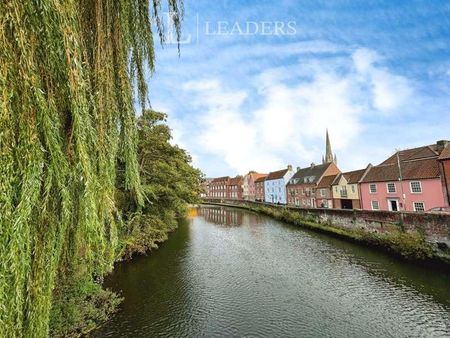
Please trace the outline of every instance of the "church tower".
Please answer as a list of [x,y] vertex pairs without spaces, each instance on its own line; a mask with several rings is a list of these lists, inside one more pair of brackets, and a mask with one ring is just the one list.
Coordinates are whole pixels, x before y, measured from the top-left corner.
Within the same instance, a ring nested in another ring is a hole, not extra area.
[[334,157],[332,152],[331,145],[331,144],[328,132],[328,128],[326,131],[326,152],[324,157],[322,157],[322,163],[324,164],[326,163],[337,162],[336,156],[334,154]]

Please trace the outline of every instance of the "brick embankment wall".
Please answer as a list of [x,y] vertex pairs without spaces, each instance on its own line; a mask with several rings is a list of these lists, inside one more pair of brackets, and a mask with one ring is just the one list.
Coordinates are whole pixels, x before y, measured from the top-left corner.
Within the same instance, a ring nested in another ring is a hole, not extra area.
[[[450,247],[450,215],[446,214],[436,214],[424,213],[377,211],[361,210],[329,209],[310,209],[276,205],[271,206],[281,208],[285,208],[298,213],[304,218],[320,224],[325,224],[335,227],[353,230],[362,230],[367,232],[386,233],[401,230],[412,233],[414,232],[422,234],[427,242],[436,247],[442,250],[448,250]],[[233,200],[205,200],[205,202],[238,206],[254,206],[269,205],[265,203]]]

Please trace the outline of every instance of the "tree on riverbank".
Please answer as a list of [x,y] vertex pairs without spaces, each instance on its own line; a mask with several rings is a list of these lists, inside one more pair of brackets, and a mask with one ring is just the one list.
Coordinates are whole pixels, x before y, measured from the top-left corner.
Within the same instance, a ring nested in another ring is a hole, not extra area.
[[[138,205],[144,205],[144,194],[140,180],[136,149],[137,141],[133,102],[133,91],[135,87],[141,105],[145,107],[147,88],[145,81],[145,68],[154,69],[154,44],[151,22],[155,22],[159,36],[163,37],[160,15],[162,1],[114,0],[77,0],[57,1],[8,0],[0,2],[0,269],[0,326],[4,337],[45,337],[49,329],[49,317],[55,285],[61,289],[68,285],[89,285],[80,289],[86,291],[93,280],[111,269],[116,253],[121,215],[115,204],[117,162],[123,169],[123,187]],[[181,11],[180,0],[166,0],[179,36]]]
[[196,203],[200,192],[201,172],[191,166],[191,158],[184,150],[170,143],[172,136],[166,121],[167,115],[147,109],[138,120],[138,160],[145,202],[142,208],[130,204],[129,192],[122,188],[119,193],[119,205],[128,223],[120,237],[123,245],[123,253],[127,258],[137,251],[143,253],[156,246],[157,242],[165,240],[167,236],[167,232],[173,230],[177,224],[177,217],[185,213],[186,203]]

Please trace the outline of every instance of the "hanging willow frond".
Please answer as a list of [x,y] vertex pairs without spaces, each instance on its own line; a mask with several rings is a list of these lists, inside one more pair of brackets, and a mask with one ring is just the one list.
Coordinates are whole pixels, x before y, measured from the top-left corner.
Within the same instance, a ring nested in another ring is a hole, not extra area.
[[[137,204],[143,202],[136,155],[136,130],[133,100],[134,84],[142,108],[147,101],[146,68],[152,73],[155,59],[152,23],[154,23],[161,41],[164,36],[160,15],[162,8],[161,0],[103,0],[2,0],[0,4],[0,329],[3,337],[43,337],[47,335],[52,292],[58,274],[76,271],[92,275],[101,274],[111,268],[117,237],[114,196],[117,162],[121,162],[125,169],[125,187],[132,192]],[[166,0],[178,37],[180,33],[182,10],[181,0]]]

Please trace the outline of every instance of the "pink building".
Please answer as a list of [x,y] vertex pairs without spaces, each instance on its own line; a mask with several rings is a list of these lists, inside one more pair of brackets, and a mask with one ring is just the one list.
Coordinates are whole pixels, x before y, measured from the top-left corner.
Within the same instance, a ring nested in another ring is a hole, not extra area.
[[378,166],[371,167],[367,174],[361,181],[360,187],[361,205],[361,209],[370,210],[409,211],[423,212],[435,207],[440,207],[444,205],[444,194],[438,158],[442,149],[438,148],[438,144],[427,146],[401,151],[396,153]]
[[242,190],[242,199],[251,201],[255,201],[256,199],[256,180],[262,177],[268,176],[266,175],[268,174],[261,174],[254,171],[251,171],[243,177]]

